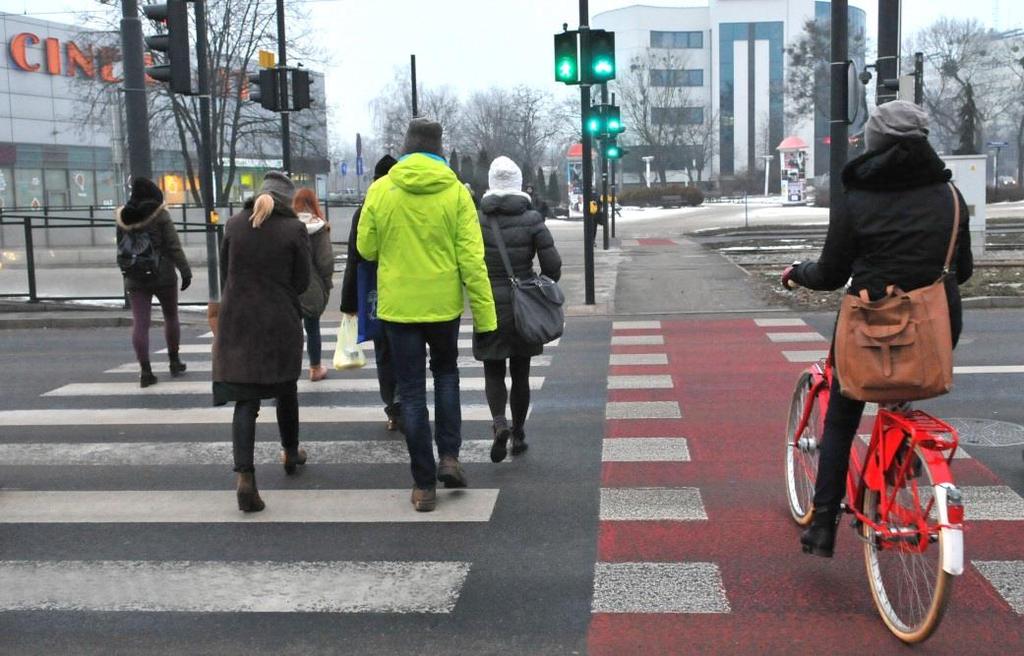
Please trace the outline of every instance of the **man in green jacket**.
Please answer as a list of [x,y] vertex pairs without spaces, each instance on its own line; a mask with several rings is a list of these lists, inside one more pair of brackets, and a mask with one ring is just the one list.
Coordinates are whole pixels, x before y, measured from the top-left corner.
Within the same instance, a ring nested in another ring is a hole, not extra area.
[[[365,259],[378,262],[378,314],[390,342],[414,484],[411,501],[417,511],[432,511],[436,504],[436,483],[439,479],[447,487],[465,487],[467,481],[458,458],[461,445],[461,411],[457,362],[459,325],[464,306],[463,288],[468,292],[476,333],[497,330],[495,307],[484,257],[484,247],[478,217],[471,197],[442,157],[442,127],[434,121],[418,118],[411,121],[405,138],[404,155],[386,176],[373,183],[368,189],[357,231],[357,249]],[[434,379],[436,440],[440,464],[435,462],[426,402],[425,363],[428,345],[430,350],[430,368]]]

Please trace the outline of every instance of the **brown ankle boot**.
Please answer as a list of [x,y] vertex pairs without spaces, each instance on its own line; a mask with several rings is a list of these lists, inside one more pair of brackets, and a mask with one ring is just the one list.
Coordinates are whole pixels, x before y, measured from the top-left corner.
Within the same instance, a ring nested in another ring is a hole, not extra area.
[[291,453],[287,450],[282,451],[281,458],[286,474],[294,474],[298,465],[305,465],[307,461],[307,452],[303,449],[300,448]]
[[237,477],[236,491],[239,510],[246,512],[257,512],[261,511],[265,508],[265,504],[260,497],[256,485],[254,472],[238,472]]

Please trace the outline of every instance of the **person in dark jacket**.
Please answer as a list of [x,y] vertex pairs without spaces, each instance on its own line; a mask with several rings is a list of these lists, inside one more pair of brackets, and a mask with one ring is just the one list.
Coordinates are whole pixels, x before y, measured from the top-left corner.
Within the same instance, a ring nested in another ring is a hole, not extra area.
[[276,398],[276,411],[285,471],[290,474],[307,460],[305,451],[299,448],[299,424],[297,383],[302,367],[303,333],[299,297],[309,284],[311,269],[310,241],[306,229],[292,209],[293,183],[286,175],[272,170],[266,174],[259,195],[227,222],[220,252],[222,299],[213,349],[213,393],[215,406],[235,402],[232,437],[239,509],[248,512],[261,511],[264,507],[256,486],[254,470],[255,425],[262,399]]
[[139,177],[134,179],[129,201],[115,212],[116,236],[118,244],[129,234],[147,232],[155,251],[160,257],[158,271],[153,279],[139,280],[126,275],[124,280],[125,290],[129,298],[133,317],[132,343],[141,370],[140,387],[147,387],[156,383],[157,379],[152,371],[149,352],[149,331],[151,323],[152,300],[155,295],[160,304],[164,320],[164,329],[169,358],[169,367],[172,377],[182,376],[187,366],[179,359],[180,325],[178,314],[178,270],[181,275],[180,291],[185,291],[191,284],[192,272],[165,204],[162,191],[151,180]]
[[[401,416],[401,405],[397,395],[395,378],[389,345],[383,329],[373,340],[380,396],[385,406],[386,426],[387,431],[394,431],[398,429]],[[358,288],[357,277],[359,264],[367,261],[359,254],[356,246],[358,225],[362,207],[360,206],[353,215],[349,234],[346,266],[343,278],[340,309],[342,313],[353,315],[358,314]],[[397,160],[389,155],[385,155],[375,164],[374,175],[375,181],[387,175]]]
[[[492,462],[501,462],[507,455],[507,443],[511,437],[513,456],[526,452],[525,424],[530,400],[529,377],[531,358],[544,352],[542,346],[525,343],[516,333],[513,317],[511,284],[502,259],[492,224],[496,222],[506,247],[513,271],[517,277],[532,277],[534,257],[538,259],[541,274],[558,281],[561,271],[561,258],[542,216],[534,209],[529,195],[522,191],[522,175],[520,169],[511,159],[501,156],[492,162],[489,172],[489,190],[480,202],[481,226],[485,248],[485,258],[491,283],[498,321],[498,331],[482,334],[474,333],[473,356],[484,363],[486,397],[493,420]],[[511,395],[506,388],[506,365],[511,374]],[[508,424],[505,411],[510,400],[512,424]]]
[[[945,279],[954,347],[962,329],[962,311],[958,285],[967,281],[973,273],[968,207],[958,190],[955,197],[947,184],[952,176],[927,140],[927,114],[914,103],[894,100],[875,109],[866,126],[867,152],[850,162],[842,171],[845,211],[831,222],[821,256],[817,262],[797,263],[783,273],[783,282],[788,288],[793,283],[815,290],[835,290],[852,278],[847,292],[856,295],[865,288],[872,299],[884,298],[888,284],[909,291],[933,284],[942,275],[954,221],[954,203],[960,203],[960,222],[951,274]],[[865,404],[842,396],[838,376],[834,376],[827,410],[814,496],[812,525],[800,537],[805,552],[828,557],[832,555],[840,506],[844,493],[850,450]]]
[[306,333],[310,380],[315,383],[327,377],[327,368],[322,365],[322,339],[320,327],[320,319],[326,307],[333,284],[334,257],[330,237],[330,225],[322,212],[314,190],[302,187],[294,196],[293,207],[299,219],[305,226],[309,235],[312,255],[312,265],[310,283],[299,299]]

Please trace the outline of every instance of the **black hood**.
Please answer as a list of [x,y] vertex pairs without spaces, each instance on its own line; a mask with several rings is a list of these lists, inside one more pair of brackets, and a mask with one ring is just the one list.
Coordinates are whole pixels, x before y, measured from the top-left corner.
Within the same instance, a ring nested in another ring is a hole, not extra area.
[[532,207],[530,198],[522,192],[498,193],[491,192],[485,195],[480,204],[480,209],[483,213],[488,214],[520,215],[533,208]]
[[846,189],[874,191],[899,191],[948,182],[953,176],[926,139],[904,139],[885,149],[867,152],[847,164],[842,173],[842,181]]

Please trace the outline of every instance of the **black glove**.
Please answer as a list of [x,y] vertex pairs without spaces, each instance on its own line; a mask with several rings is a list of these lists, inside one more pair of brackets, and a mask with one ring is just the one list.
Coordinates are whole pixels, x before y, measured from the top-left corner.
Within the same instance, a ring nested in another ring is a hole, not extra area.
[[189,275],[189,277],[182,277],[181,285],[180,290],[183,292],[191,285],[192,279]]

